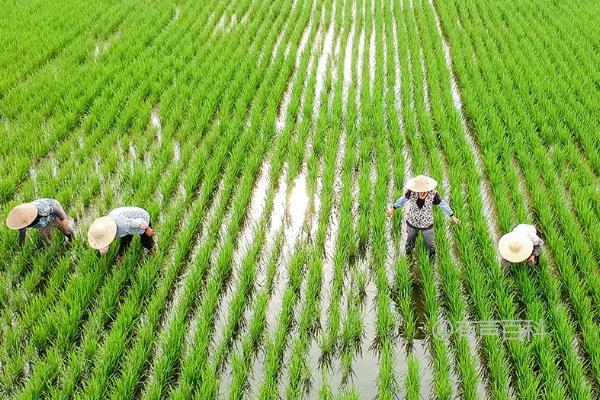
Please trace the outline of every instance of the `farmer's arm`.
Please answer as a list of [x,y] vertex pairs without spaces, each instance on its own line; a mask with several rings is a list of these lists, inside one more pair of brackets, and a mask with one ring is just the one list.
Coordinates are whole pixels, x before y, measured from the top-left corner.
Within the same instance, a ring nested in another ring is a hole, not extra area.
[[23,229],[19,229],[19,239],[18,239],[20,247],[21,246],[23,246],[25,240],[26,234],[26,228],[21,228]]
[[454,213],[449,204],[443,199],[441,197],[438,193],[436,193],[434,199],[434,204],[439,206],[443,212],[446,216],[451,217],[455,214]]
[[403,207],[406,203],[407,202],[410,195],[409,191],[407,191],[404,195],[397,199],[393,205],[393,209],[398,209]]
[[434,204],[439,206],[444,214],[448,217],[456,224],[460,222],[456,216],[455,216],[453,211],[448,203],[443,199],[441,197],[438,193],[436,193],[434,199]]
[[544,245],[544,241],[538,236],[537,236],[533,238],[533,242],[534,246],[532,252],[532,256],[538,257],[541,252]]
[[68,217],[62,207],[58,202],[54,202],[56,203],[51,207],[51,212],[61,221],[66,220]]

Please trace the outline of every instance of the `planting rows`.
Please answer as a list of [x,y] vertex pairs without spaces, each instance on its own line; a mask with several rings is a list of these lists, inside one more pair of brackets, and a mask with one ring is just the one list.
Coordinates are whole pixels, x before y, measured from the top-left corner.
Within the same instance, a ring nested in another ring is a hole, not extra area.
[[[9,144],[0,151],[0,208],[3,218],[14,205],[38,197],[56,197],[75,221],[77,239],[68,246],[57,236],[45,244],[32,232],[21,249],[14,231],[0,230],[0,398],[145,398],[271,398],[591,399],[600,396],[600,227],[600,156],[597,55],[595,3],[572,6],[565,3],[411,0],[259,1],[253,0],[164,3],[112,2],[95,5],[73,0],[56,5],[26,2],[3,15],[0,91],[0,132]],[[438,210],[435,215],[437,259],[430,261],[420,240],[412,257],[404,256],[405,227],[401,212],[388,219],[384,209],[402,194],[407,177],[422,173],[434,177],[462,224],[453,227]],[[158,242],[157,253],[145,256],[137,240],[119,264],[115,248],[102,258],[86,245],[85,234],[92,220],[119,206],[132,204],[149,210]],[[521,222],[537,224],[547,244],[538,267],[503,267],[496,249],[499,236]],[[457,332],[462,323],[528,320],[545,331],[521,340],[507,340],[501,332]]]

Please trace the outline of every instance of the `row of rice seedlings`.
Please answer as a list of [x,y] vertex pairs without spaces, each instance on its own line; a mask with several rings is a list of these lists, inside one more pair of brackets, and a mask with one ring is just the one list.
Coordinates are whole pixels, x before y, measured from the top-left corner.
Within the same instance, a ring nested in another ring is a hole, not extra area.
[[[43,103],[26,114],[27,125],[19,129],[39,131],[42,126],[50,137],[46,141],[43,135],[37,135],[35,140],[25,142],[16,154],[29,154],[35,158],[45,155],[53,143],[60,143],[64,136],[72,132],[79,124],[80,116],[86,113],[94,101],[95,95],[101,90],[106,90],[110,85],[106,86],[107,81],[120,69],[113,68],[109,75],[97,73],[90,78],[82,78],[86,84],[78,85],[60,85],[55,91],[41,90],[40,85],[47,89],[49,79],[56,82],[54,69],[47,72],[52,77],[41,76],[39,80],[29,85],[34,92],[24,99],[4,99],[13,104],[34,104],[36,99]],[[133,43],[122,41],[111,50],[115,53],[119,51],[125,60],[138,52],[134,50],[130,53],[126,52],[125,48],[132,50],[136,47],[142,49],[146,42],[150,43],[152,37],[157,38],[163,24],[156,24],[156,20],[161,18],[161,13],[166,21],[169,16],[169,6],[157,7],[157,14],[150,13],[142,14],[149,20],[143,19],[137,23],[127,25],[135,29],[129,33],[141,41]],[[79,70],[90,71],[91,73],[102,66],[96,66],[93,62],[82,63],[82,59],[87,53],[82,50],[88,47],[82,44],[79,55],[70,62],[65,64],[66,69],[72,74],[64,76],[64,80],[70,80],[75,76],[79,76]],[[20,181],[30,164],[31,156],[25,164],[22,160],[10,173],[5,182],[10,183],[13,187]],[[47,114],[52,115],[50,110],[46,111],[46,117],[43,113],[44,104],[53,104],[54,99],[69,109],[55,113],[55,117],[48,118]],[[109,21],[109,25],[115,30],[118,21]],[[138,30],[139,25],[148,24],[146,29]],[[16,93],[20,96],[25,96],[25,89]],[[60,92],[63,88],[68,88],[69,93]],[[128,30],[124,34],[124,39],[128,38]],[[44,97],[52,97],[45,102]],[[130,13],[129,18],[136,14]],[[11,192],[5,195],[10,196]],[[150,38],[145,40],[141,38]]]
[[[390,175],[387,136],[385,123],[384,88],[385,84],[383,71],[384,65],[383,43],[384,39],[382,10],[379,3],[372,2],[366,10],[366,21],[372,21],[367,32],[367,42],[371,44],[364,55],[369,61],[369,65],[363,65],[363,82],[367,80],[366,71],[370,72],[370,86],[365,85],[362,98],[362,123],[366,132],[372,132],[369,143],[362,141],[373,149],[362,156],[364,160],[363,171],[367,175],[361,178],[372,186],[365,201],[375,204],[386,204],[390,195],[388,192]],[[371,221],[370,244],[370,268],[375,285],[376,292],[373,306],[375,315],[374,320],[375,329],[373,341],[370,345],[369,351],[374,351],[378,354],[379,366],[376,385],[378,397],[385,399],[396,398],[397,383],[394,373],[394,344],[396,336],[396,320],[392,310],[392,293],[388,276],[388,260],[387,253],[393,251],[387,247],[385,214],[369,206],[371,214],[367,217]],[[359,246],[361,233],[359,228]],[[359,198],[367,196],[359,194]],[[358,207],[366,207],[365,203]]]
[[[562,326],[566,326],[563,324],[567,321],[563,321],[565,320],[561,318],[561,322],[562,321],[561,323],[564,325]],[[571,355],[568,359],[568,360],[572,360],[573,362],[573,356]],[[563,315],[561,314],[563,313],[559,314],[557,315]]]
[[420,378],[419,363],[416,357],[412,354],[407,357],[407,373],[405,381],[406,393],[406,400],[415,400],[420,399],[420,387],[422,383]]
[[[172,395],[187,397],[196,390],[200,390],[200,396],[204,397],[209,396],[217,390],[216,373],[208,363],[209,347],[212,340],[216,306],[231,270],[231,259],[220,265],[208,279],[208,288],[198,318],[199,324],[194,333],[192,346],[195,350],[186,354],[182,362],[182,376]],[[291,72],[292,60],[288,58],[285,67],[275,64],[274,71],[287,72],[279,75],[274,85],[276,93],[283,93]],[[231,228],[229,235],[232,241],[238,234],[246,209],[235,210],[230,224]],[[272,130],[279,101],[279,97],[271,100],[266,109],[266,114],[274,117],[264,124],[264,129],[268,127]],[[240,193],[244,200],[241,204],[245,204],[249,201],[253,180],[241,181],[248,190]],[[258,157],[253,162],[253,168],[257,173],[263,157]],[[307,20],[309,9],[296,8],[295,12],[304,12],[303,20]],[[265,90],[260,90],[261,98],[267,98]],[[192,371],[204,371],[203,375],[199,377]],[[251,124],[258,123],[261,119],[255,118]],[[276,56],[275,59],[282,63],[281,58]],[[271,32],[277,33],[277,26]],[[265,145],[270,141],[267,135]],[[262,156],[264,149],[257,154]],[[262,108],[260,103],[254,105]],[[265,54],[270,54],[270,51],[265,51]],[[221,252],[220,256],[227,253]]]
[[[329,117],[326,124],[331,125],[331,130],[326,140],[322,142],[327,150],[324,155],[324,170],[322,176],[324,189],[321,197],[324,202],[332,197],[336,178],[336,169],[338,165],[338,155],[343,155],[346,151],[347,142],[341,140],[342,134],[344,112],[343,108],[344,84],[352,79],[344,75],[342,79],[337,79],[330,98],[331,109],[328,110]],[[352,362],[359,349],[360,339],[362,330],[361,311],[362,299],[357,292],[360,289],[352,285],[348,289],[346,319],[342,323],[339,341],[340,360],[342,371],[342,384],[345,384],[352,373]],[[352,19],[348,17],[356,6],[356,2],[346,1],[336,13],[337,22],[341,28],[338,41],[340,48],[348,48],[353,32],[351,27]],[[301,394],[299,387],[302,384],[300,374],[290,370],[290,389],[297,396]],[[332,227],[320,225],[315,245],[316,249],[322,248],[325,244],[327,232]],[[332,64],[331,73],[338,77],[343,75],[345,67],[343,63],[339,62],[336,64]],[[312,340],[326,324],[325,320],[319,324],[319,330],[308,332],[308,339]],[[329,215],[333,212],[333,204],[330,199],[321,209]],[[310,390],[309,382],[311,375],[311,371],[307,370],[304,384],[305,390]],[[326,280],[321,275],[319,284],[330,285]],[[296,357],[303,362],[306,355],[301,354]],[[319,299],[318,309],[324,301]],[[350,270],[345,272],[350,275]],[[306,369],[311,367],[306,365]]]
[[[353,208],[352,181],[353,172],[357,168],[358,160],[356,153],[358,138],[355,123],[357,112],[357,101],[349,101],[356,98],[358,84],[349,86],[346,114],[344,116],[345,148],[341,162],[341,188],[339,204],[339,225],[335,242],[333,260],[333,281],[329,283],[330,287],[329,296],[329,304],[327,308],[327,319],[322,323],[324,328],[319,334],[318,340],[321,353],[319,363],[323,365],[327,370],[332,367],[334,358],[339,349],[341,335],[340,326],[343,322],[340,308],[342,299],[346,265],[354,262],[357,246],[354,233],[352,212]],[[355,35],[352,45],[351,61],[358,59],[359,45],[358,34],[361,30],[362,24],[361,12],[362,8],[360,1],[356,1],[353,5],[353,10],[357,8],[355,25],[353,26]],[[344,80],[358,79],[357,63],[353,62],[350,71],[343,71],[351,73],[348,79],[345,75]],[[349,355],[344,356],[347,360]]]
[[[394,88],[394,91],[388,90],[387,97],[387,122],[390,134],[388,140],[390,144],[395,167],[393,172],[395,187],[401,190],[406,173],[404,169],[406,162],[403,155],[409,153],[402,150],[407,148],[407,143],[404,137],[403,129],[407,122],[404,121],[404,115],[400,115],[410,105],[411,89],[409,77],[406,73],[408,58],[403,55],[399,49],[398,42],[398,28],[395,7],[385,8],[387,41],[393,45],[388,45],[388,51],[393,52],[387,57],[388,63],[388,88]],[[392,299],[395,305],[395,309],[398,314],[398,332],[403,341],[410,348],[417,335],[417,322],[414,310],[412,289],[413,283],[409,271],[408,258],[399,256],[394,262],[394,281],[390,289]],[[401,231],[401,219],[397,214],[390,223],[394,245],[399,246],[399,238]],[[412,119],[408,119],[408,125],[412,127]],[[399,65],[403,63],[403,69]]]

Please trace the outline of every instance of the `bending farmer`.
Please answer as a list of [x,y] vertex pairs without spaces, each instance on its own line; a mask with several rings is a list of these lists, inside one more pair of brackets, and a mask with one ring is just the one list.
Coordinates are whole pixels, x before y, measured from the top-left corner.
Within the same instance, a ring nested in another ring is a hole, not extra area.
[[12,209],[8,215],[6,220],[6,224],[10,229],[19,230],[19,243],[22,247],[26,236],[26,228],[32,228],[39,229],[39,233],[43,240],[50,240],[52,233],[52,229],[56,228],[61,231],[68,240],[72,242],[74,235],[74,231],[72,223],[58,201],[50,198],[41,198],[28,203],[21,204]]
[[534,225],[524,224],[519,224],[510,232],[501,237],[498,245],[500,254],[504,260],[513,263],[518,263],[525,262],[529,265],[537,265],[539,262],[539,256],[543,248],[544,242],[541,238],[542,234]]
[[401,208],[408,203],[406,211],[407,233],[406,254],[409,255],[414,248],[417,236],[420,233],[423,237],[426,246],[430,256],[433,260],[436,250],[435,246],[434,223],[433,206],[438,204],[446,216],[451,218],[452,222],[456,224],[460,223],[459,219],[455,216],[448,203],[442,199],[435,189],[437,185],[437,181],[427,176],[420,175],[407,181],[407,192],[395,202],[392,208],[388,208],[388,215],[392,216],[395,209]]
[[109,246],[116,237],[120,238],[120,244],[118,254],[118,260],[122,261],[125,251],[130,244],[134,235],[140,235],[142,245],[149,253],[153,253],[155,248],[154,233],[151,227],[150,216],[148,212],[142,208],[136,207],[121,207],[113,210],[106,216],[98,218],[93,222],[88,231],[88,242],[91,247],[98,250],[100,254],[104,255],[108,252]]

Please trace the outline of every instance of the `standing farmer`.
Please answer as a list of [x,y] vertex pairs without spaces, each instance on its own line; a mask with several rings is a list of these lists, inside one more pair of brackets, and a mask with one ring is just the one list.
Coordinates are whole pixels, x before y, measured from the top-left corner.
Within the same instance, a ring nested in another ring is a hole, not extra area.
[[11,210],[6,219],[6,224],[10,229],[19,230],[19,245],[23,246],[26,235],[26,229],[31,228],[40,229],[39,233],[43,240],[50,240],[52,233],[52,229],[56,228],[61,231],[66,238],[71,242],[73,240],[74,232],[72,223],[58,201],[50,198],[42,198],[31,202],[18,205]]
[[408,256],[414,248],[417,236],[420,232],[423,238],[431,259],[435,257],[436,250],[435,244],[433,206],[438,204],[446,216],[451,218],[453,224],[460,224],[459,220],[454,214],[448,203],[442,199],[435,189],[437,185],[437,181],[427,176],[419,175],[408,180],[406,193],[394,203],[393,208],[388,208],[388,216],[392,216],[395,209],[401,208],[408,203],[406,211],[407,232],[406,253]]
[[142,208],[136,207],[121,207],[113,210],[106,216],[98,218],[93,222],[88,231],[88,242],[91,247],[98,250],[100,254],[104,255],[108,252],[109,246],[116,237],[120,237],[120,242],[118,254],[118,260],[122,262],[125,251],[130,244],[134,235],[140,235],[142,245],[149,253],[153,253],[155,248],[154,233],[151,227],[150,216],[148,212]]
[[539,262],[539,256],[543,248],[544,242],[541,238],[542,234],[534,225],[524,224],[519,224],[510,232],[501,237],[498,245],[500,254],[504,260],[513,263],[518,263],[525,262],[529,265],[537,265]]

